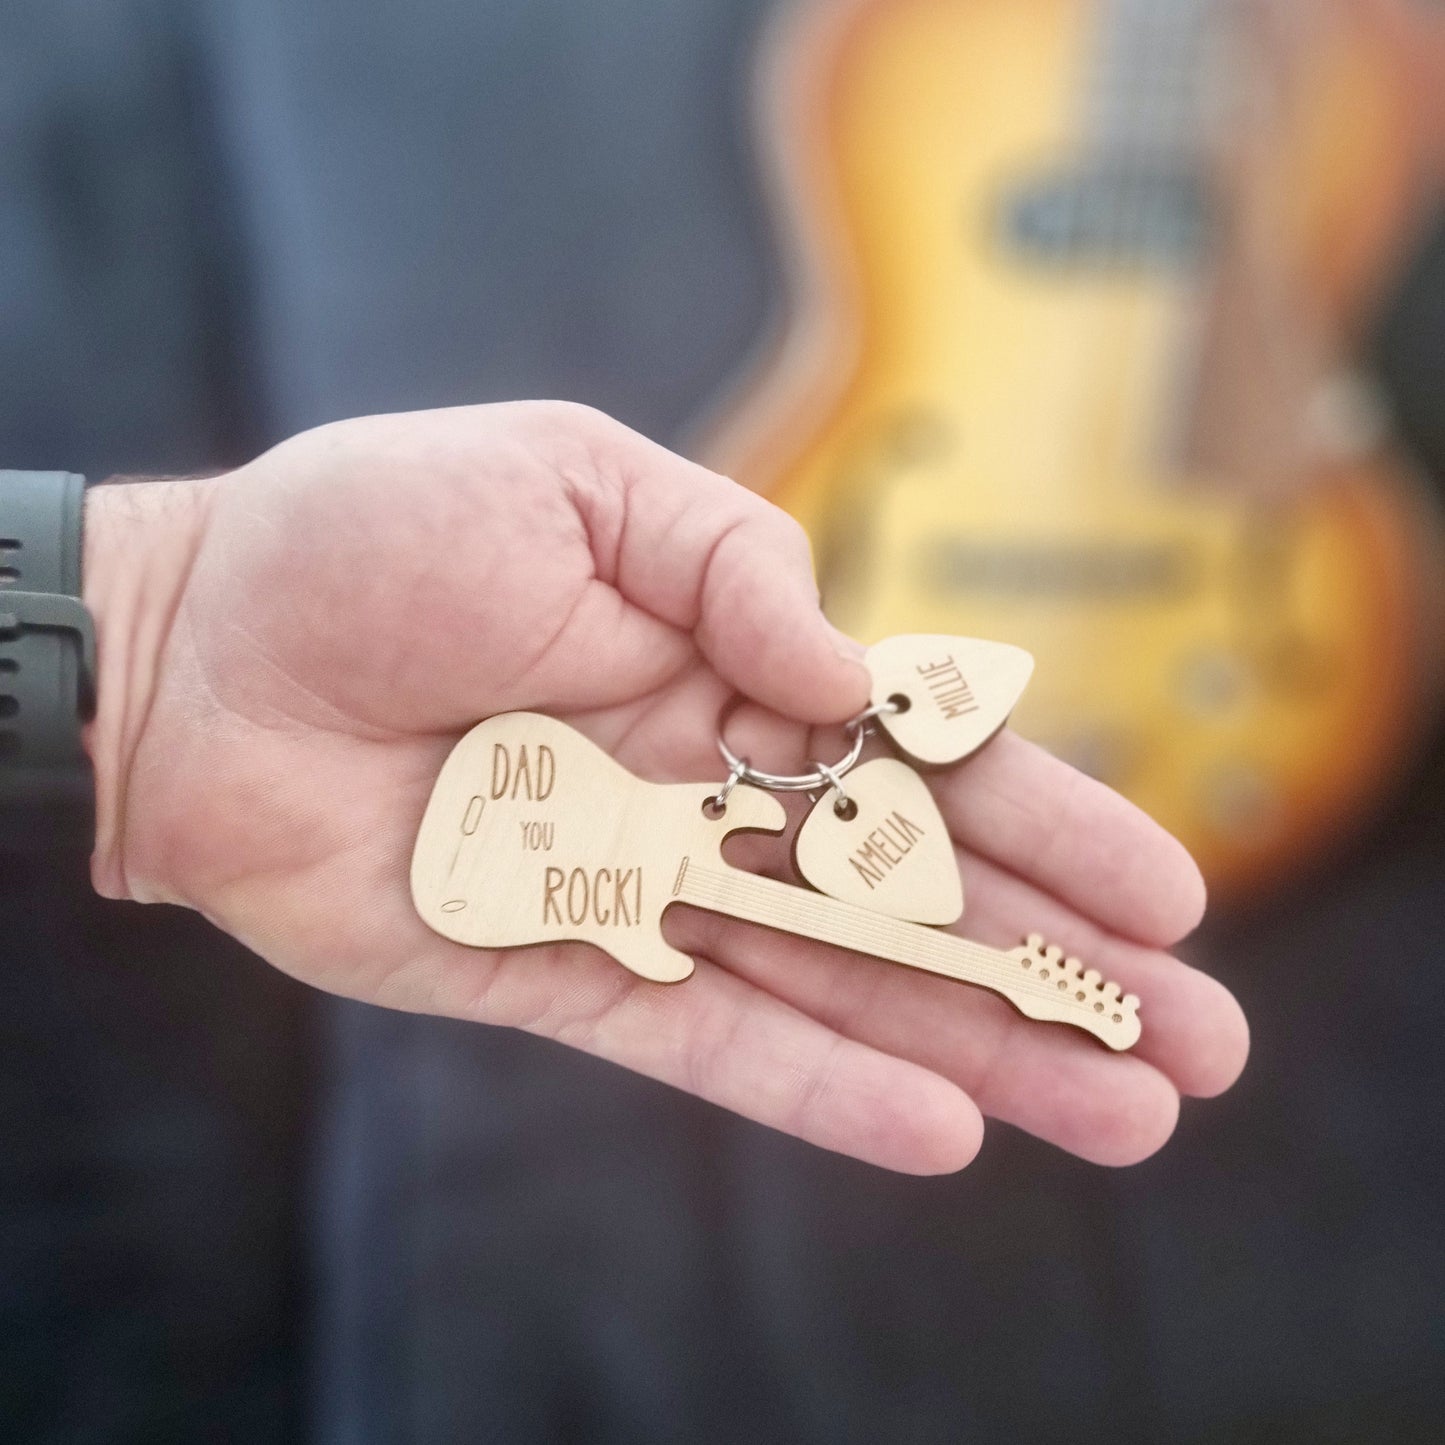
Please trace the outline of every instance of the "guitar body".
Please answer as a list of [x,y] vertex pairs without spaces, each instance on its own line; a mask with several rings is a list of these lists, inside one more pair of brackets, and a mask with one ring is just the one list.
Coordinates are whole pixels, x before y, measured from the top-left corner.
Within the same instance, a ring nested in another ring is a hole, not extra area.
[[[1302,441],[1351,318],[1378,274],[1386,235],[1398,236],[1410,184],[1400,89],[1385,52],[1344,26],[1289,69],[1289,101],[1273,113],[1266,147],[1250,131],[1213,153],[1207,183],[1185,195],[1172,172],[1122,185],[1080,152],[1080,109],[1101,6],[1081,0],[872,0],[822,8],[796,27],[771,89],[792,96],[778,178],[793,200],[808,281],[793,325],[708,451],[708,459],[792,511],[813,537],[826,608],[836,624],[868,641],[899,632],[965,633],[1015,643],[1036,655],[1036,678],[1014,721],[1020,730],[1119,788],[1186,840],[1217,889],[1253,886],[1338,833],[1378,791],[1422,717],[1434,524],[1411,483],[1367,445],[1331,450]],[[1280,320],[1308,344],[1278,359],[1255,331]],[[1193,231],[1199,196],[1228,191],[1232,204]]]

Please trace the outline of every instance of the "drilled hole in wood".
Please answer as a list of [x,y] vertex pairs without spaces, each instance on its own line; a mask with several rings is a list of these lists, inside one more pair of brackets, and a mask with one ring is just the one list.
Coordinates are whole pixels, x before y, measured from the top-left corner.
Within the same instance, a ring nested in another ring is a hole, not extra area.
[[857,817],[859,810],[856,801],[850,798],[843,798],[834,804],[835,816],[844,821],[852,821]]
[[894,708],[899,715],[908,712],[912,705],[911,700],[906,694],[896,693],[891,695],[887,700]]
[[721,802],[717,796],[713,796],[703,801],[701,810],[704,817],[711,821],[716,821],[724,817],[726,813],[726,805]]

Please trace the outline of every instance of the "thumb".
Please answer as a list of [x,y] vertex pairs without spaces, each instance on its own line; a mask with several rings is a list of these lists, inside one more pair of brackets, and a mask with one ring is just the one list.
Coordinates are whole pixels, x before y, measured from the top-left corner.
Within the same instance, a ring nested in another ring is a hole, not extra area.
[[622,474],[627,501],[617,551],[616,586],[634,604],[693,634],[697,646],[721,677],[747,696],[783,714],[810,723],[837,722],[866,707],[870,688],[861,646],[834,628],[821,612],[807,537],[787,513],[742,487],[629,432],[635,443]]

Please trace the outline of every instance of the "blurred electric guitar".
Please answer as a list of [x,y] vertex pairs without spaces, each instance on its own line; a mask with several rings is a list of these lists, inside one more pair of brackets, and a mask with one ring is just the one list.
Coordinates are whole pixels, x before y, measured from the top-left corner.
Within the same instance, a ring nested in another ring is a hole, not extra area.
[[1379,411],[1344,366],[1349,341],[1410,231],[1427,76],[1398,2],[1364,0],[850,0],[795,10],[765,72],[776,184],[791,207],[799,257],[792,322],[705,448],[706,459],[791,509],[813,536],[826,606],[835,623],[868,640],[899,631],[962,632],[1021,644],[1039,663],[1017,727],[1131,796],[1189,844],[1217,889],[1239,892],[1338,836],[1399,767],[1433,692],[1437,544],[1434,513],[1384,448]]

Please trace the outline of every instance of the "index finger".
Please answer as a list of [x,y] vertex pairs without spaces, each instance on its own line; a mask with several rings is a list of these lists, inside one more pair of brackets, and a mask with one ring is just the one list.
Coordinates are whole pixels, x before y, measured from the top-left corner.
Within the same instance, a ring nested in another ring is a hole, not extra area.
[[603,446],[625,496],[620,525],[602,548],[613,571],[608,580],[631,602],[690,634],[714,670],[742,693],[789,717],[813,723],[837,722],[866,707],[869,681],[859,648],[832,627],[821,612],[807,537],[795,519],[753,492],[617,425]]

